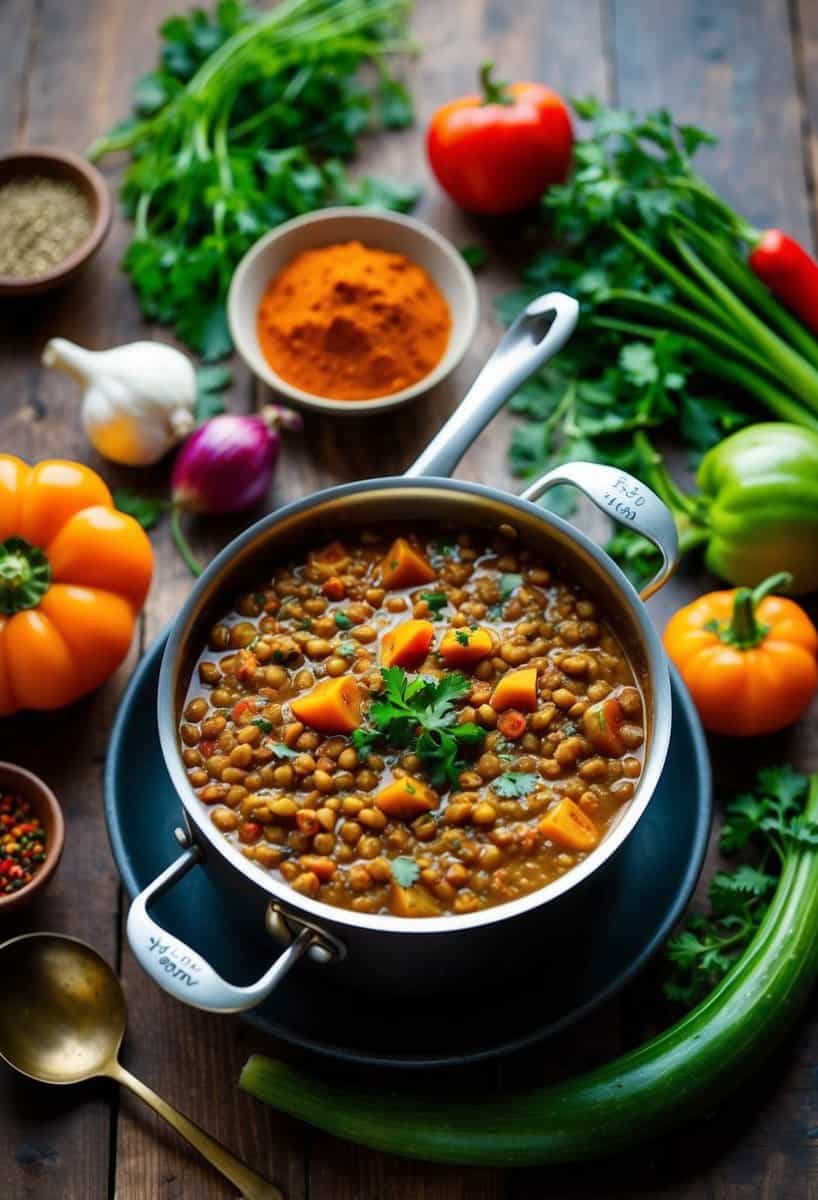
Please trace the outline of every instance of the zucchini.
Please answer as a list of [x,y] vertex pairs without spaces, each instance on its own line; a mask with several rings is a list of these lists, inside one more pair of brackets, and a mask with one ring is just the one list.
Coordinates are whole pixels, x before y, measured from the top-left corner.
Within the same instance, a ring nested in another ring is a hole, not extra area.
[[[451,1101],[435,1097],[366,1091],[322,1080],[296,1067],[261,1056],[251,1056],[242,1073],[239,1086],[263,1101],[328,1132],[377,1150],[428,1161],[465,1165],[510,1166],[569,1162],[607,1155],[656,1136],[694,1115],[700,1116],[738,1086],[784,1037],[803,1007],[818,973],[818,847],[794,841],[786,843],[778,886],[757,933],[732,970],[701,1004],[661,1035],[603,1067],[557,1084],[514,1093]],[[818,775],[811,777],[803,818],[810,823],[818,820]]]

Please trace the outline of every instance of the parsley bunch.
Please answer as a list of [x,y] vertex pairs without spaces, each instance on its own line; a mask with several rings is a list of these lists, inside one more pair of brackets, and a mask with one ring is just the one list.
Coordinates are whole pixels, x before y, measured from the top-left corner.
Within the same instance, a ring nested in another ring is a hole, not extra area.
[[[559,288],[580,300],[581,316],[577,331],[555,361],[523,386],[509,405],[524,420],[514,431],[509,455],[515,473],[528,479],[570,458],[605,462],[629,471],[649,484],[675,512],[684,551],[705,541],[697,498],[685,495],[675,484],[649,435],[656,430],[687,446],[693,464],[707,449],[755,418],[759,408],[785,420],[815,428],[818,409],[818,342],[762,286],[745,263],[746,248],[757,234],[703,181],[691,161],[699,148],[716,141],[707,131],[675,122],[665,109],[640,117],[590,100],[573,102],[578,116],[592,123],[589,135],[575,144],[573,170],[567,183],[550,188],[542,204],[558,244],[538,254],[525,271],[523,289],[500,298],[499,313],[508,322],[536,295]],[[649,573],[654,563],[646,543],[631,534],[618,534],[609,548],[637,576]],[[556,488],[549,503],[564,513],[572,509],[574,496]]]
[[[409,0],[284,0],[262,14],[238,0],[219,0],[211,15],[197,8],[188,16],[173,16],[161,26],[162,48],[159,68],[140,79],[134,90],[134,115],[88,149],[91,159],[124,149],[132,155],[120,189],[125,208],[134,221],[134,237],[123,261],[146,317],[174,327],[176,334],[210,361],[231,351],[224,301],[234,267],[258,236],[291,217],[330,204],[369,204],[406,211],[417,199],[417,188],[372,177],[351,181],[341,163],[354,155],[358,138],[376,122],[393,129],[411,124],[413,113],[408,92],[386,71],[385,56],[411,49],[406,30]],[[372,63],[371,79],[365,85],[360,68]]]
[[399,749],[405,749],[411,745],[426,769],[433,787],[456,784],[459,773],[467,766],[460,756],[462,751],[473,749],[481,744],[486,732],[474,723],[459,723],[455,702],[465,696],[471,688],[468,679],[459,673],[447,674],[438,679],[418,676],[411,679],[401,667],[390,667],[381,670],[384,687],[383,692],[371,703],[368,715],[370,727],[355,730],[352,735],[353,744],[362,754],[384,744]]
[[726,807],[721,836],[721,850],[728,854],[754,850],[754,861],[744,861],[731,872],[717,872],[712,879],[709,892],[710,913],[690,916],[683,930],[668,942],[664,952],[671,968],[664,990],[669,999],[691,1008],[714,988],[741,956],[758,929],[777,886],[780,868],[793,845],[818,847],[818,826],[802,817],[809,779],[786,766],[766,767],[759,771],[753,790],[735,797]]

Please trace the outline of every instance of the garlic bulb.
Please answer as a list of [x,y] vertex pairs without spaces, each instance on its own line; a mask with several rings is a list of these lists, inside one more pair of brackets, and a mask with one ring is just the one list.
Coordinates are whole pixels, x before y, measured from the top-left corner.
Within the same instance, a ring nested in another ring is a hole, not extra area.
[[63,369],[74,376],[85,389],[82,411],[83,424],[88,438],[99,453],[111,461],[126,465],[148,465],[156,462],[194,428],[193,408],[196,391],[195,371],[189,359],[180,351],[158,342],[136,342],[99,352],[88,350],[62,338],[53,338],[46,344],[42,356],[43,364]]

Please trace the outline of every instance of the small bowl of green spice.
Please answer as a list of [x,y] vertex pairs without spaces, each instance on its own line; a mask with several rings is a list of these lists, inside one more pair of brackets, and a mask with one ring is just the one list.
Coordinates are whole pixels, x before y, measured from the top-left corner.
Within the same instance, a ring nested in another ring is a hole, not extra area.
[[0,156],[0,296],[23,296],[45,291],[67,281],[96,252],[110,229],[112,205],[105,181],[94,167],[73,152],[49,148],[27,148]]

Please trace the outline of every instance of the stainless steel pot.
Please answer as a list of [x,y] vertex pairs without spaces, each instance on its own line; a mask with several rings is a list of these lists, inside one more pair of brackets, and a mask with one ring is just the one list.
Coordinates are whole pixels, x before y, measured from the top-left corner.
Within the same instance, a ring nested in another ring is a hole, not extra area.
[[[562,931],[590,940],[604,918],[606,866],[642,816],[659,780],[669,743],[671,714],[669,677],[661,645],[638,595],[616,565],[586,535],[533,502],[556,484],[574,484],[608,515],[648,537],[662,551],[662,568],[641,596],[651,595],[667,578],[676,564],[677,540],[673,517],[653,492],[627,473],[601,464],[569,463],[547,473],[518,497],[484,485],[445,479],[482,428],[520,384],[562,346],[576,325],[578,309],[575,300],[556,292],[533,301],[515,321],[455,413],[403,477],[375,479],[332,488],[286,506],[256,523],[229,545],[201,576],[175,621],[163,656],[157,714],[164,759],[186,815],[186,829],[177,831],[184,853],[132,902],[127,927],[130,946],[142,966],[166,991],[196,1007],[219,1012],[240,1011],[261,1003],[302,956],[352,984],[411,993],[434,991],[455,978],[501,976],[541,955],[555,952]],[[413,920],[343,910],[303,897],[245,857],[216,830],[187,780],[178,745],[177,726],[188,680],[209,628],[222,614],[225,600],[255,582],[283,557],[325,539],[344,535],[370,522],[405,520],[457,523],[518,538],[564,569],[596,597],[627,647],[646,696],[647,758],[637,791],[599,846],[567,875],[520,899],[478,913]],[[269,935],[280,945],[270,969],[250,987],[230,984],[196,953],[158,925],[149,912],[152,902],[199,864],[217,887],[238,894],[246,917],[235,936]]]

